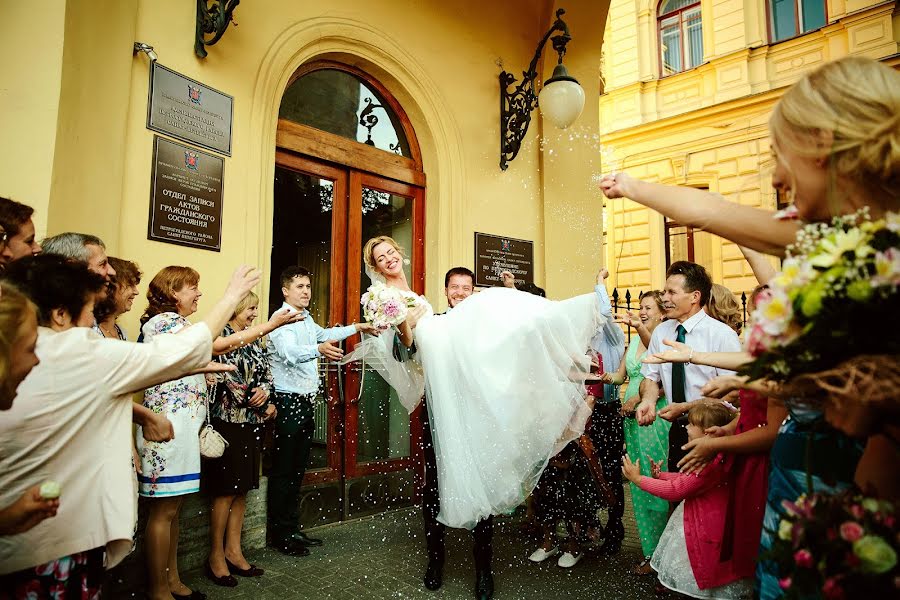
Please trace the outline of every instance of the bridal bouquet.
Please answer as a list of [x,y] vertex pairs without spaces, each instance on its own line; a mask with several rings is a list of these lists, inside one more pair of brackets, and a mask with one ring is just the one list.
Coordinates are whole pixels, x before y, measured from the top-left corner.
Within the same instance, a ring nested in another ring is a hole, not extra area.
[[900,351],[900,314],[897,309],[900,298],[900,213],[889,213],[880,220],[869,220],[867,208],[855,214],[836,218],[829,224],[809,224],[800,231],[796,242],[788,248],[781,272],[770,282],[770,288],[759,295],[748,340],[748,349],[756,358],[742,370],[753,379],[766,378],[777,381],[786,381],[802,375],[823,372],[863,355],[876,355],[895,358]]
[[365,319],[370,322],[380,331],[384,331],[403,322],[407,316],[409,308],[413,307],[416,302],[415,298],[407,297],[399,290],[388,286],[380,282],[376,282],[362,295],[361,302]]
[[772,547],[762,559],[774,560],[779,568],[779,584],[788,599],[822,597],[827,599],[896,597],[900,590],[900,570],[898,566],[898,544],[900,533],[894,507],[890,502],[868,498],[849,491],[841,494],[802,496],[794,503],[783,502],[786,515],[780,522]]

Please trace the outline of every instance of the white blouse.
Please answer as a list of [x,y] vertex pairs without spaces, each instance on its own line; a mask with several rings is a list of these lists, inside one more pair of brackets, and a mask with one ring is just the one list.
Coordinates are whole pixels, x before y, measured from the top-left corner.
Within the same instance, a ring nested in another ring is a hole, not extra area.
[[106,547],[108,569],[119,563],[129,553],[137,511],[137,499],[134,493],[131,443],[132,393],[205,366],[211,357],[212,337],[208,327],[202,323],[187,328],[178,335],[155,336],[150,343],[140,344],[104,338],[88,328],[73,328],[62,332],[40,327],[36,352],[40,362],[19,387],[12,408],[0,414],[0,506],[9,506],[28,489],[52,479],[61,485],[60,506],[56,516],[44,521],[25,533],[0,537],[0,574],[10,573],[93,548]]

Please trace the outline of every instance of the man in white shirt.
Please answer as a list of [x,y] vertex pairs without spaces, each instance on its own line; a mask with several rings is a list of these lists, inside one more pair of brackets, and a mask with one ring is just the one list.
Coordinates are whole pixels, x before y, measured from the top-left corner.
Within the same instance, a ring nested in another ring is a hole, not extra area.
[[285,301],[282,307],[302,312],[305,316],[302,320],[283,326],[269,334],[268,352],[271,364],[275,387],[274,402],[277,409],[273,462],[268,485],[268,518],[273,546],[285,554],[296,556],[309,555],[308,546],[320,546],[322,541],[306,536],[299,528],[299,496],[309,456],[314,428],[313,410],[320,385],[317,361],[321,357],[338,361],[344,353],[335,343],[351,336],[360,331],[374,335],[378,332],[370,323],[358,323],[344,327],[323,328],[315,323],[309,313],[312,292],[310,271],[302,267],[290,266],[281,273],[282,292]]
[[[704,309],[708,302],[712,284],[709,274],[701,265],[687,261],[678,261],[669,266],[663,298],[667,319],[654,330],[648,350],[648,355],[666,350],[665,340],[684,342],[696,352],[737,352],[741,350],[740,342],[735,332],[727,325],[709,316]],[[677,464],[685,454],[681,447],[687,443],[686,422],[677,419],[688,412],[691,402],[701,398],[700,389],[710,378],[734,372],[713,367],[696,365],[689,363],[644,364],[642,368],[643,380],[640,387],[641,402],[637,409],[637,420],[640,425],[649,425],[657,417],[655,408],[659,395],[660,383],[669,403],[658,416],[672,422],[669,435],[669,471],[677,471]]]

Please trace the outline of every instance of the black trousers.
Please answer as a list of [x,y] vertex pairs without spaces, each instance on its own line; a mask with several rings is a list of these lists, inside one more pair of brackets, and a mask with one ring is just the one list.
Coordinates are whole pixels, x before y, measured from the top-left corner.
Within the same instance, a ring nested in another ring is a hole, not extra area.
[[624,537],[624,529],[622,521],[624,513],[624,489],[622,483],[622,459],[624,452],[624,427],[623,418],[620,413],[620,405],[614,402],[608,403],[597,402],[592,412],[591,423],[587,433],[593,444],[602,467],[603,474],[614,495],[614,505],[609,507],[609,517],[606,528],[606,537],[619,538]]
[[687,454],[681,447],[688,442],[687,425],[687,418],[679,418],[672,423],[669,432],[668,470],[675,473],[679,472],[678,462]]
[[312,398],[292,394],[282,394],[275,392],[274,398],[277,414],[275,423],[274,446],[268,484],[268,514],[269,530],[273,539],[279,541],[289,538],[299,530],[299,512],[300,490],[309,458],[314,427]]
[[[422,418],[423,422],[423,437],[422,441],[425,471],[422,492],[422,503],[428,559],[443,564],[445,557],[445,525],[436,520],[440,509],[440,501],[435,454],[432,433],[427,408],[423,402]],[[473,550],[476,572],[491,570],[492,550],[493,520],[492,516],[479,522],[473,530],[474,545]]]

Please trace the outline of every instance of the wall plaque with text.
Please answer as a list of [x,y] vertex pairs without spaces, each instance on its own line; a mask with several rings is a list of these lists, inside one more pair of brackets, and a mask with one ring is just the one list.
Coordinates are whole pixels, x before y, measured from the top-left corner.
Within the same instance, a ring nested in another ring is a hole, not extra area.
[[512,238],[475,232],[475,264],[476,286],[484,287],[491,286],[501,286],[500,273],[507,270],[515,276],[516,283],[533,283],[534,277],[533,242]]
[[154,61],[151,66],[147,123],[148,128],[205,148],[231,156],[233,97],[216,90],[165,67]]
[[222,192],[224,159],[154,135],[154,147],[148,239],[216,251],[221,249]]

